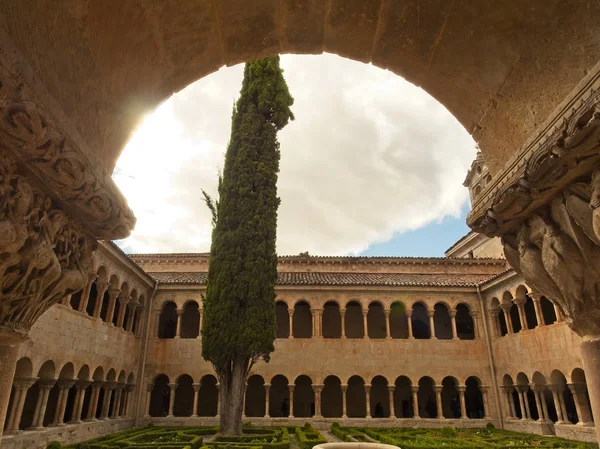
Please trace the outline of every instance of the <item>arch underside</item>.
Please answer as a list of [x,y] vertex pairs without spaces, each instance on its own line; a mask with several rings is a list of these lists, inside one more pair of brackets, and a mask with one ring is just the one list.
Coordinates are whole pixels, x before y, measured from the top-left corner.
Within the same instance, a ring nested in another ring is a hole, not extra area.
[[595,63],[600,43],[597,31],[598,3],[537,0],[496,2],[438,1],[431,2],[380,0],[358,1],[336,0],[303,2],[264,0],[254,1],[251,8],[243,0],[180,0],[175,7],[167,2],[121,2],[108,9],[100,2],[38,1],[35,8],[19,0],[3,1],[0,41],[10,38],[107,171],[111,173],[119,155],[142,118],[172,94],[219,68],[274,53],[333,53],[390,70],[426,90],[449,109],[478,142],[492,173],[497,172]]

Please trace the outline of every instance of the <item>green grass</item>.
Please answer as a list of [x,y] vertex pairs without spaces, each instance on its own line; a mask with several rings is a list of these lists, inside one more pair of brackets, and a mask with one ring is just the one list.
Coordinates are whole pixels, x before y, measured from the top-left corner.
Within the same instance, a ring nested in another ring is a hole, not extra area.
[[[225,449],[289,449],[293,438],[298,449],[311,449],[318,444],[325,443],[326,439],[315,429],[307,423],[304,427],[285,426],[281,427],[270,427],[244,426],[244,434],[240,436],[229,436],[217,435],[218,427],[169,427],[151,426],[123,431],[73,445],[61,447],[65,449]],[[61,448],[60,444],[57,449]]]
[[577,449],[598,449],[596,444],[567,440],[555,437],[550,437],[499,430],[490,427],[486,428],[463,429],[450,427],[440,428],[362,428],[344,427],[334,424],[331,429],[333,434],[342,441],[378,441],[382,443],[398,446],[402,449],[434,449],[438,448],[451,449],[477,449],[481,448],[508,449],[535,448],[541,449],[552,448]]

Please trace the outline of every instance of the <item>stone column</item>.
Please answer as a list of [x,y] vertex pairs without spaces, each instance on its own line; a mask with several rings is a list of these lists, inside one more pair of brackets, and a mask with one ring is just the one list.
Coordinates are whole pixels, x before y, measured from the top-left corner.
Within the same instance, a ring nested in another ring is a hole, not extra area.
[[87,415],[85,421],[96,421],[96,412],[98,404],[100,390],[103,385],[103,381],[94,381],[92,385],[92,391],[90,399],[88,406],[88,410]]
[[513,419],[515,416],[512,403],[512,397],[511,392],[513,388],[512,386],[500,386],[504,394],[504,410],[506,419]]
[[541,422],[545,421],[545,416],[543,412],[542,405],[540,398],[540,386],[539,386],[534,383],[530,383],[530,387],[534,393],[535,400],[538,413],[538,422]]
[[129,310],[125,324],[125,327],[124,327],[127,332],[133,332],[132,329],[136,312],[137,307],[139,306],[139,302],[128,302],[126,306]]
[[456,320],[456,312],[455,310],[451,310],[449,313],[451,319],[452,335],[452,339],[454,340],[458,339],[457,333]]
[[473,322],[474,336],[475,339],[480,339],[481,337],[480,327],[479,322],[479,313],[474,311],[470,311],[469,313],[471,317]]
[[593,422],[590,408],[586,393],[586,385],[582,383],[571,383],[567,385],[573,395],[574,400],[578,417],[578,421],[577,425],[582,426],[594,426]]
[[55,378],[48,380],[40,380],[38,383],[40,390],[37,402],[32,425],[35,430],[39,430],[44,428],[43,423],[46,411],[49,393],[52,388],[56,382]]
[[[83,409],[83,405],[85,397],[85,393],[91,382],[87,381],[77,381],[76,386],[77,392],[75,402],[69,423],[73,424],[82,423],[81,418]],[[90,397],[90,403],[92,398]]]
[[104,392],[105,392],[103,400],[101,415],[100,420],[104,420],[108,419],[109,410],[112,396],[116,386],[116,382],[106,382],[104,386]]
[[178,385],[175,383],[169,383],[168,385],[170,388],[170,392],[169,409],[167,417],[172,417],[174,416],[173,412],[174,408],[175,396],[176,390]]
[[319,335],[317,324],[317,314],[316,310],[312,309],[311,308],[312,322],[312,329],[311,338],[317,338]]
[[441,386],[435,386],[434,389],[436,396],[437,415],[437,419],[445,419],[443,412],[442,403],[441,393],[443,387]]
[[370,395],[370,391],[371,385],[366,385],[364,386],[365,390],[366,408],[366,418],[370,419],[372,417],[371,412]]
[[368,333],[368,309],[364,310],[362,310],[363,316],[363,328],[364,332],[363,335],[363,339],[365,339],[369,338]]
[[90,274],[88,278],[88,282],[85,288],[83,289],[81,299],[79,306],[78,311],[85,312],[88,304],[92,286],[98,276],[94,273],[95,274]]
[[197,414],[198,408],[199,390],[202,384],[198,383],[193,383],[194,396],[193,405],[193,412],[191,416],[194,417],[198,417],[198,412]]
[[289,405],[290,403],[289,417],[292,418],[294,417],[293,412],[294,393],[294,389],[295,385],[288,385],[289,391]]
[[144,417],[149,419],[150,415],[151,397],[151,394],[154,388],[154,384],[148,384],[146,390],[146,396],[145,413]]
[[124,321],[126,308],[128,307],[129,301],[131,301],[131,297],[130,296],[126,296],[120,295],[118,298],[118,302],[119,306],[118,309],[117,322],[116,326],[124,329]]
[[457,388],[458,390],[460,403],[461,413],[461,419],[466,419],[468,418],[467,413],[465,400],[465,396],[466,386],[458,386]]
[[391,310],[389,309],[385,309],[384,312],[385,316],[386,332],[386,339],[391,339],[390,326],[390,318]]
[[265,413],[264,417],[266,418],[270,418],[270,403],[269,399],[270,395],[270,384],[266,384],[264,385],[265,389]]
[[315,397],[315,412],[314,417],[318,418],[322,418],[321,409],[321,395],[324,385],[320,384],[316,384],[312,386],[314,391]]
[[115,388],[113,407],[112,412],[110,418],[113,419],[118,418],[120,415],[120,408],[122,396],[124,385],[120,384],[118,384]]
[[394,418],[396,417],[395,414],[394,398],[395,386],[388,386],[388,392],[389,408],[390,412],[389,417],[393,419]]
[[431,339],[437,339],[436,332],[435,334],[434,314],[434,310],[427,310],[427,314],[429,318],[430,336]]
[[562,385],[550,385],[549,387],[552,392],[554,404],[557,415],[557,420],[556,424],[562,424],[565,422],[565,418],[563,414],[563,408],[560,401],[559,396],[563,394],[563,389]]
[[199,309],[199,333],[198,338],[201,339],[202,332],[203,318],[203,309]]
[[491,418],[490,415],[490,410],[488,398],[488,393],[489,387],[485,386],[480,386],[480,391],[482,392],[484,409],[484,419],[488,419]]
[[[124,409],[124,414],[127,418],[128,417],[132,416],[131,411],[131,406],[134,401],[133,394],[132,394],[135,390],[136,385],[134,384],[128,384],[126,388],[127,395],[126,397],[126,401]],[[137,416],[137,411],[136,414]]]
[[516,387],[516,388],[519,395],[519,400],[522,417],[521,420],[526,420],[530,419],[529,408],[527,399],[525,395],[528,388],[524,386],[520,385]]
[[24,404],[28,390],[37,380],[37,378],[28,378],[26,379],[15,379],[14,383],[15,389],[15,396],[13,400],[13,404],[10,415],[8,420],[8,424],[6,433],[15,433],[19,432],[19,426],[21,421]]
[[153,334],[152,332],[153,338],[159,339],[160,312],[160,309],[159,311],[154,311],[153,315],[154,319],[153,326]]
[[493,338],[499,337],[501,336],[501,332],[499,322],[499,315],[500,311],[498,310],[491,310],[490,313],[491,321],[492,325],[490,326],[491,328],[491,333]]
[[344,339],[346,338],[345,327],[345,319],[346,309],[340,307],[341,328],[341,338]]
[[505,320],[508,335],[513,333],[512,320],[511,322],[510,311],[511,305],[507,304],[501,304],[500,306],[502,310]]
[[294,338],[293,333],[293,323],[294,309],[292,308],[290,309],[288,309],[289,321],[289,338],[292,339]]
[[176,332],[175,339],[179,339],[180,338],[181,326],[181,318],[183,314],[183,309],[177,309],[177,315]]
[[541,307],[541,300],[539,295],[532,294],[529,296],[531,296],[534,306],[536,317],[537,323],[538,323],[537,327],[540,327],[545,325],[545,323]]
[[114,316],[117,298],[118,298],[121,292],[121,290],[117,289],[110,289],[108,293],[109,293],[109,300],[105,322],[112,324],[112,323]]
[[414,339],[413,333],[412,322],[412,309],[410,310],[406,309],[405,313],[407,317],[408,333],[408,338],[410,339]]
[[96,300],[94,305],[93,318],[100,318],[101,308],[102,308],[104,295],[110,286],[110,283],[101,280],[97,282],[96,286],[97,290]]
[[411,390],[413,397],[413,408],[414,418],[417,419],[421,419],[419,412],[418,395],[419,386],[411,386]]
[[555,324],[564,321],[564,316],[561,309],[560,308],[557,303],[553,303],[556,319]]
[[528,324],[526,319],[526,315],[524,307],[524,299],[518,302],[516,301],[518,300],[514,300],[515,304],[517,304],[517,305],[521,327],[522,330],[528,330]]
[[342,418],[347,418],[347,391],[347,385],[341,385],[342,395]]
[[59,393],[52,425],[55,426],[59,426],[64,425],[64,416],[66,408],[68,398],[68,394],[71,387],[75,384],[76,380],[60,380],[59,378],[58,383]]

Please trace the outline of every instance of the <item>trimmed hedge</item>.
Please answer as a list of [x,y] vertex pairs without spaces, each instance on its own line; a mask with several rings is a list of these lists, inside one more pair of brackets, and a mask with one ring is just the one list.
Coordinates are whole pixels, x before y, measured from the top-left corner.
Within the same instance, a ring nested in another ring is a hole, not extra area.
[[309,424],[305,424],[303,428],[297,427],[295,430],[295,434],[299,444],[300,449],[311,449],[315,446],[319,444],[327,443],[327,440],[315,429]]

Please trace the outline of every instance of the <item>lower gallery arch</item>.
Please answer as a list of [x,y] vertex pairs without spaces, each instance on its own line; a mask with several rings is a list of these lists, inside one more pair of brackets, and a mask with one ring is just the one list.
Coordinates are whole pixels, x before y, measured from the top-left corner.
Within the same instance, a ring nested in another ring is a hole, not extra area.
[[311,338],[313,333],[312,324],[312,315],[310,305],[305,301],[300,301],[294,306],[293,323],[293,334],[294,338]]
[[367,320],[367,334],[369,338],[378,339],[382,339],[386,338],[386,318],[385,313],[383,307],[380,303],[376,302],[371,302],[368,307]]
[[366,405],[365,382],[360,376],[352,376],[348,381],[348,385],[346,395],[347,416],[350,418],[366,417]]
[[465,380],[465,402],[467,417],[471,419],[479,419],[485,417],[483,396],[480,388],[481,386],[481,382],[479,378],[475,376],[471,376]]
[[475,333],[474,322],[470,312],[469,307],[465,304],[457,304],[456,310],[455,321],[456,319],[457,337],[460,339],[470,340],[475,339]]
[[286,303],[282,301],[276,301],[276,321],[277,325],[276,330],[276,338],[290,338],[290,332],[288,307]]
[[409,337],[408,326],[408,319],[406,315],[405,307],[403,303],[397,301],[391,304],[390,311],[390,318],[389,316],[390,324],[390,334],[391,338],[396,339],[406,339]]
[[412,389],[412,382],[407,376],[400,376],[395,380],[394,399],[394,407],[395,411],[394,416],[401,418],[410,418],[414,417],[414,407]]
[[418,400],[419,414],[421,418],[435,418],[438,416],[438,412],[436,403],[435,384],[434,380],[428,376],[424,376],[419,381]]
[[155,377],[151,394],[149,412],[150,416],[155,417],[164,417],[168,415],[170,398],[169,378],[165,374],[161,374]]
[[364,322],[362,312],[362,308],[360,303],[356,301],[351,301],[346,305],[345,322],[345,334],[347,338],[363,338],[365,334],[364,326]]
[[288,379],[282,375],[277,375],[272,378],[269,397],[269,415],[272,417],[288,417],[290,413],[290,395]]
[[200,384],[198,396],[198,416],[217,416],[219,394],[217,384],[217,379],[212,375],[208,374],[203,376],[200,380]]
[[343,403],[341,381],[337,376],[331,375],[325,378],[324,385],[321,395],[321,407],[322,415],[327,418],[342,417],[343,413]]
[[375,376],[371,382],[370,392],[369,396],[370,402],[369,406],[370,408],[370,415],[374,418],[382,418],[390,416],[388,382],[386,378],[382,376]]
[[305,375],[299,375],[295,381],[293,403],[293,417],[312,417],[315,412],[315,395],[312,386],[312,382],[311,378]]
[[413,335],[415,339],[427,339],[431,338],[431,334],[430,329],[428,313],[425,305],[421,303],[415,303],[412,308],[412,318],[411,316]]
[[245,401],[245,415],[249,417],[262,417],[266,416],[266,397],[265,382],[262,376],[256,374],[248,377]]
[[193,385],[193,380],[191,376],[185,374],[178,377],[176,382],[177,386],[175,392],[173,415],[183,417],[190,416],[194,413],[193,408],[194,397],[195,395]]
[[329,301],[323,306],[322,325],[322,336],[325,338],[341,338],[341,315],[339,305],[334,301]]
[[458,390],[458,381],[454,377],[448,376],[442,380],[442,389],[441,393],[442,405],[442,415],[446,418],[451,418],[455,419],[461,417],[460,400]]

